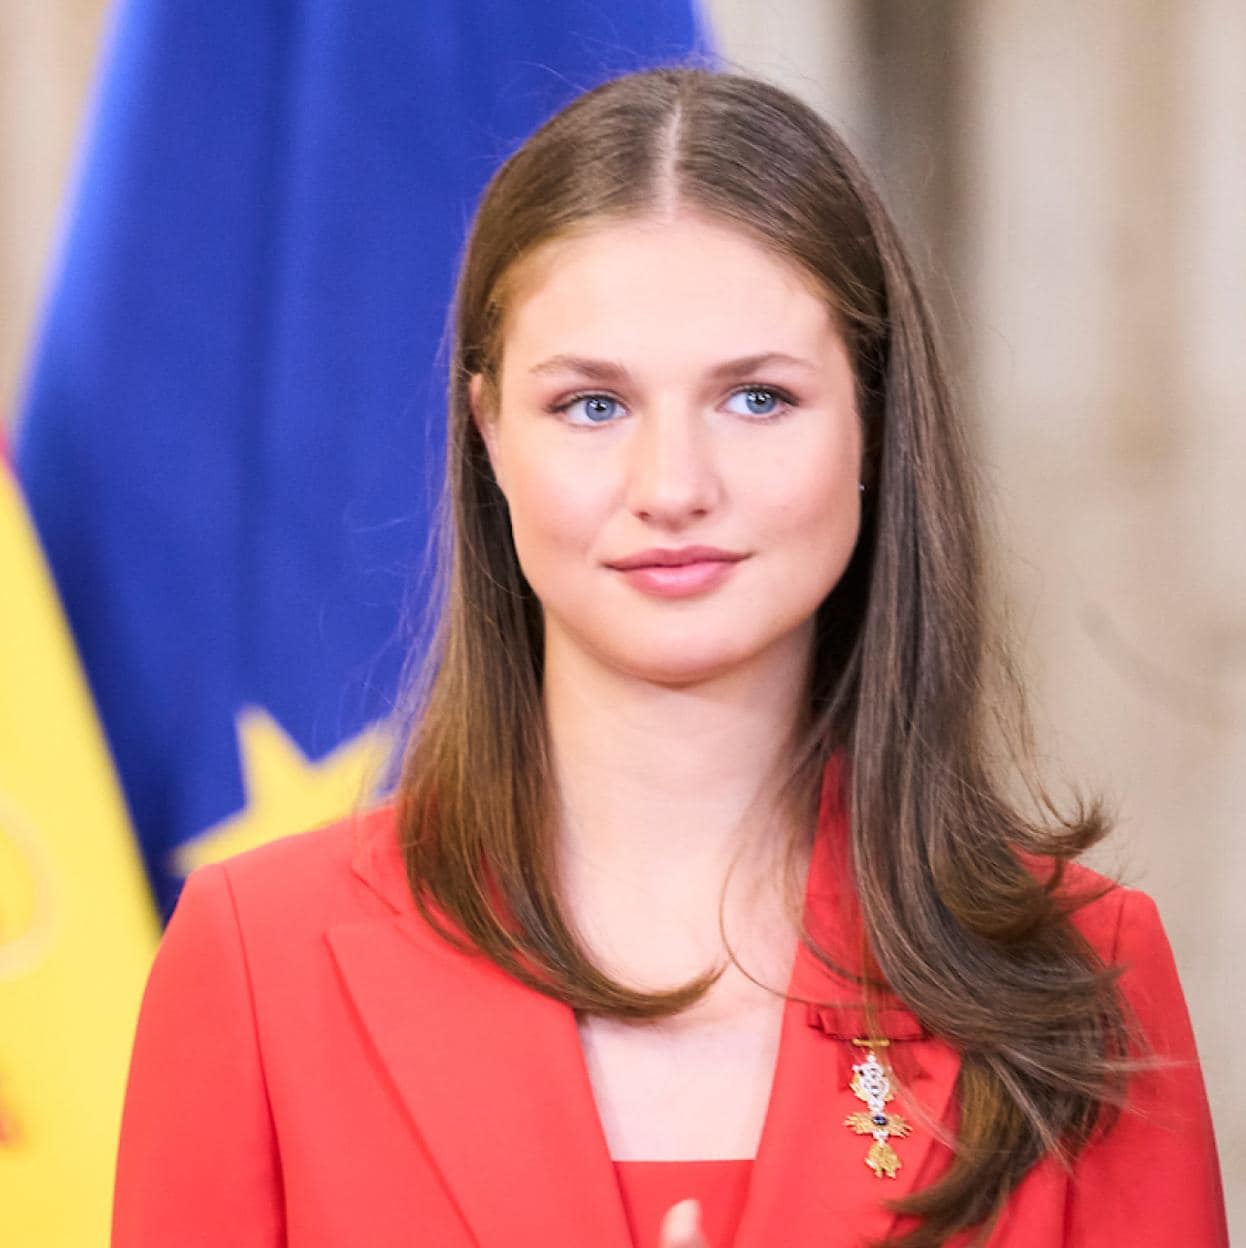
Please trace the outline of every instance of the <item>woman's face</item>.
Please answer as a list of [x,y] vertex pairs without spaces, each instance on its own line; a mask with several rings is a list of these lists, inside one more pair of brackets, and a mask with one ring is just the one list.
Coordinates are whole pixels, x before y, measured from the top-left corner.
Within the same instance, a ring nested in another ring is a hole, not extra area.
[[547,662],[565,647],[641,679],[677,685],[718,676],[739,666],[808,656],[814,613],[848,564],[859,531],[861,436],[849,355],[823,298],[802,271],[729,226],[690,215],[610,224],[541,247],[513,273],[506,310],[496,411],[486,411],[479,377],[473,378],[472,401],[510,517],[521,569],[544,608]]

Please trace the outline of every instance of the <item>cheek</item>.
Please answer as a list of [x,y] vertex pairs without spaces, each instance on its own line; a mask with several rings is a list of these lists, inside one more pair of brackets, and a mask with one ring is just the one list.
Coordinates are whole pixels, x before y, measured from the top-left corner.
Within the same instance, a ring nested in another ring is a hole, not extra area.
[[554,457],[533,454],[511,458],[508,479],[508,502],[515,545],[524,572],[538,594],[548,560],[562,553],[581,552],[592,546],[608,512],[608,504],[602,488],[594,483],[594,474],[589,471],[578,472]]
[[775,545],[796,557],[803,555],[812,572],[822,567],[837,578],[856,541],[860,523],[859,463],[854,438],[843,435],[820,445],[802,448],[801,453],[785,455],[781,463],[762,466],[749,484],[749,493],[761,503],[754,516],[759,526]]
[[786,519],[793,529],[804,532],[808,539],[821,545],[837,546],[848,540],[854,542],[859,525],[860,497],[855,473],[843,473],[831,478],[824,474],[807,474],[806,479],[793,480],[787,499]]
[[769,556],[759,566],[758,599],[768,601],[778,624],[790,626],[810,617],[841,580],[856,546],[860,530],[861,506],[855,467],[814,471],[803,464],[786,475],[786,489],[780,494],[771,494],[765,511],[754,513],[760,546]]

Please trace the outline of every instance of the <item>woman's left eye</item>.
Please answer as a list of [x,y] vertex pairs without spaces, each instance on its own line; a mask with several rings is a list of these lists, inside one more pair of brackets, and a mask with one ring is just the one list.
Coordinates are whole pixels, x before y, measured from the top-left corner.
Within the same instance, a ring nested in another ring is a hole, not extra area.
[[735,392],[727,402],[731,403],[741,400],[744,406],[728,408],[738,414],[759,418],[773,417],[781,414],[782,410],[794,405],[794,401],[783,392],[768,386],[750,385]]

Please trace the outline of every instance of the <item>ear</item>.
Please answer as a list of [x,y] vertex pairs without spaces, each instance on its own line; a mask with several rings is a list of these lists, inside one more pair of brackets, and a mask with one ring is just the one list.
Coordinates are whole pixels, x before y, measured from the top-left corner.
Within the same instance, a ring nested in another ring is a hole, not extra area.
[[495,479],[502,485],[502,476],[499,468],[498,443],[496,425],[496,413],[492,410],[483,374],[474,373],[469,376],[468,396],[471,418],[485,445]]

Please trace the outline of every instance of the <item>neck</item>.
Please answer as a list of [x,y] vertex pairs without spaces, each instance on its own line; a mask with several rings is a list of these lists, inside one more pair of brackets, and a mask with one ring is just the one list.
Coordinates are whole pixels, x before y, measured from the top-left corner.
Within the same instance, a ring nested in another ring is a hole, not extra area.
[[643,680],[596,662],[578,648],[547,639],[544,693],[552,766],[561,805],[559,830],[562,889],[578,928],[603,963],[633,982],[659,987],[683,982],[721,960],[720,921],[752,965],[781,986],[793,943],[786,853],[811,813],[787,811],[773,797],[773,776],[784,762],[805,690],[807,647],[794,641],[714,679],[676,687]]

